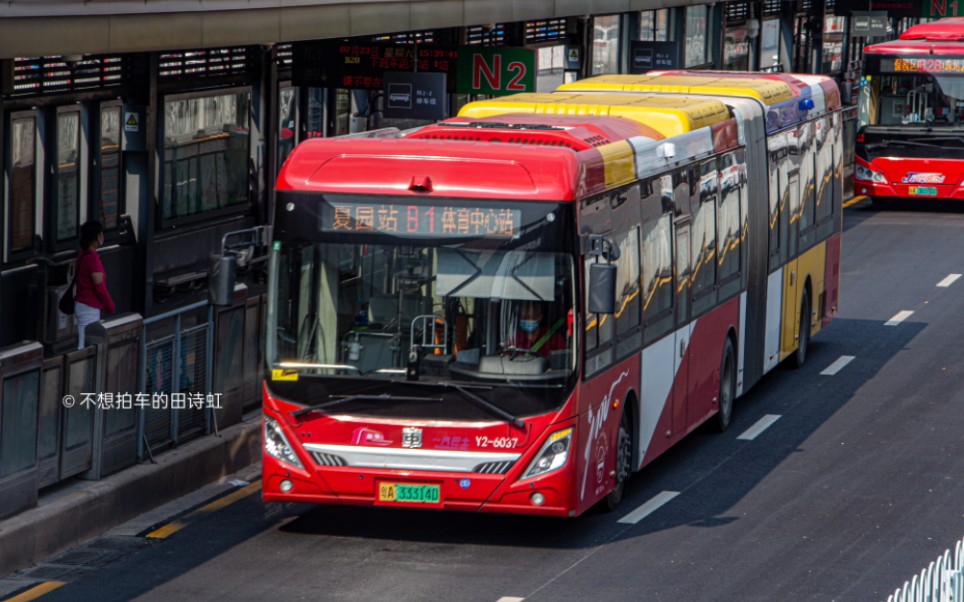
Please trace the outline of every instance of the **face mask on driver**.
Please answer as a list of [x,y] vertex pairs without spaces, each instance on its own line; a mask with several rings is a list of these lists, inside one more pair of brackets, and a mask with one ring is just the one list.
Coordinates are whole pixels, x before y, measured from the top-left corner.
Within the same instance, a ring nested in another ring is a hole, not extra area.
[[527,333],[531,334],[537,330],[539,326],[539,321],[535,320],[519,319],[519,325],[520,329]]

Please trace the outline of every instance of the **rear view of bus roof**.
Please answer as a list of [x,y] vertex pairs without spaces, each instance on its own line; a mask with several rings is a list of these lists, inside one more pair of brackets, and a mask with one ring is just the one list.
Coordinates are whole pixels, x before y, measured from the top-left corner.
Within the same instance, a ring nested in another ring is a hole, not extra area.
[[701,70],[703,71],[678,71],[650,72],[651,75],[662,77],[679,77],[690,78],[713,77],[721,81],[729,81],[730,92],[719,91],[720,96],[735,96],[737,90],[744,90],[760,81],[782,82],[793,92],[793,98],[805,99],[810,97],[814,102],[819,113],[840,108],[840,99],[838,87],[831,77],[822,75],[777,72],[771,73]]
[[715,74],[693,76],[673,73],[664,75],[604,75],[592,77],[558,87],[560,91],[602,92],[613,91],[647,93],[645,92],[730,96],[736,95],[754,98],[769,106],[792,99],[795,95],[794,91],[786,82],[763,79],[737,79],[729,77],[721,77]]
[[544,115],[536,115],[520,113],[510,113],[481,118],[457,117],[421,128],[404,137],[411,139],[487,142],[565,147],[580,151],[627,139],[640,137],[652,140],[659,140],[665,138],[660,132],[639,122],[617,117]]
[[560,115],[594,115],[626,118],[647,125],[666,137],[674,136],[726,121],[731,118],[729,110],[723,102],[712,98],[691,96],[590,94],[560,92],[556,93],[525,93],[512,96],[469,103],[460,110],[459,116],[475,119],[508,113],[518,113]]

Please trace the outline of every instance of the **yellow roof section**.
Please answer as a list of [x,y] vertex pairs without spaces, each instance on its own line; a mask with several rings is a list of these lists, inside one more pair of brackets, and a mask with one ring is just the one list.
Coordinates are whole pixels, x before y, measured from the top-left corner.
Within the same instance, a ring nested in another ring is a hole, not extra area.
[[656,130],[667,137],[673,136],[721,122],[730,118],[728,109],[721,101],[704,97],[648,95],[590,94],[566,92],[558,93],[526,93],[468,103],[458,112],[460,117],[479,118],[508,113],[520,113],[566,115],[592,115],[621,117],[642,123]]
[[794,95],[789,85],[784,82],[767,79],[707,76],[703,75],[625,75],[614,74],[595,76],[560,86],[558,91],[609,92],[645,92],[694,94],[731,97],[747,97],[756,99],[768,106],[793,99]]

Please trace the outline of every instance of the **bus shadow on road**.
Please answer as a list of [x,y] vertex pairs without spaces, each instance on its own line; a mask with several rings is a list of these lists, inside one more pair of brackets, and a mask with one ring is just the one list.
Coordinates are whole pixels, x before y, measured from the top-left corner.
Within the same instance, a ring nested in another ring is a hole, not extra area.
[[843,231],[846,232],[869,220],[880,217],[885,218],[889,216],[902,216],[912,214],[931,216],[952,216],[952,219],[960,219],[956,216],[964,216],[964,201],[940,199],[936,200],[916,199],[882,199],[873,203],[867,198],[844,211]]
[[[618,538],[635,537],[684,525],[706,528],[722,527],[741,520],[726,513],[790,456],[801,451],[801,445],[850,400],[926,326],[920,323],[905,322],[898,328],[885,328],[880,321],[838,319],[812,340],[808,361],[800,371],[780,366],[736,402],[733,423],[722,436],[700,429],[632,477],[623,504],[613,514],[594,508],[577,519],[568,519],[389,508],[323,507],[311,508],[281,528],[286,534],[321,535],[383,541],[563,549],[590,548]],[[680,491],[682,495],[634,527],[617,520],[661,491]],[[754,441],[743,441],[736,438],[766,414],[780,414],[782,419]],[[834,377],[819,374],[843,354],[857,358]]]
[[[444,512],[395,508],[319,507],[312,509],[280,529],[285,532],[306,535],[321,535],[401,542],[541,547],[557,549],[587,547],[596,532],[595,520],[570,519],[464,512]],[[584,516],[591,518],[598,513],[591,511]]]
[[854,207],[858,213],[889,212],[941,213],[964,214],[964,204],[961,200],[945,199],[910,198],[883,198],[873,202],[867,200]]
[[[812,341],[807,362],[801,370],[780,366],[736,402],[733,423],[724,435],[696,433],[638,474],[626,511],[664,491],[679,491],[681,495],[619,537],[638,537],[683,526],[703,528],[726,527],[745,518],[732,510],[748,495],[780,469],[780,475],[765,485],[767,491],[782,486],[820,496],[813,483],[825,478],[841,465],[820,463],[825,459],[841,457],[840,446],[851,445],[854,461],[866,459],[868,448],[886,447],[886,441],[874,442],[860,439],[870,430],[883,431],[894,426],[901,387],[873,381],[889,363],[902,361],[897,356],[925,329],[926,323],[903,322],[899,328],[885,327],[881,321],[839,319]],[[767,415],[781,417],[753,440],[739,440],[739,436]],[[836,374],[820,374],[844,355],[854,358]],[[756,501],[748,502],[757,522],[765,515]],[[805,503],[788,502],[802,514],[808,511]],[[781,513],[786,520],[787,508],[773,508],[771,514]],[[827,425],[845,407],[847,415]]]

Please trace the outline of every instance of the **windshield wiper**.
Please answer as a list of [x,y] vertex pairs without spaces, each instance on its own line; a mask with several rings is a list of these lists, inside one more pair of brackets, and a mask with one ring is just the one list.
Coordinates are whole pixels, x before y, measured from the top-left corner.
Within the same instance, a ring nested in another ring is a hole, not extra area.
[[[291,412],[293,417],[299,417],[313,412],[317,412],[345,402],[360,400],[389,401],[425,401],[440,402],[444,399],[440,397],[408,396],[386,394],[361,394],[342,396],[331,396],[326,401]],[[490,386],[461,385],[450,382],[428,383],[419,383],[411,381],[404,381],[404,385],[416,385],[420,384],[432,386],[439,385],[454,389],[462,394],[464,398],[470,400],[480,407],[522,429],[526,426],[524,421],[469,390],[464,387],[480,388],[488,390],[493,390]]]
[[956,142],[964,145],[964,137],[960,136],[934,136],[928,138],[930,144],[937,142]]
[[327,401],[291,412],[293,417],[298,417],[312,412],[316,412],[343,403],[356,400],[381,401],[427,401],[440,402],[444,399],[437,397],[402,396],[386,394],[361,394],[342,396],[330,396]]
[[453,388],[462,394],[466,398],[471,400],[480,406],[501,417],[520,429],[524,429],[525,425],[524,421],[494,404],[459,385],[452,383],[442,383],[445,385]]
[[429,386],[442,386],[454,389],[463,395],[467,399],[473,402],[480,407],[501,418],[509,422],[520,429],[524,429],[525,423],[519,418],[467,389],[470,388],[482,389],[490,391],[494,388],[487,385],[465,385],[459,384],[449,381],[441,381],[433,383],[419,383],[411,381],[405,381],[405,384],[410,385],[419,384]]

